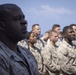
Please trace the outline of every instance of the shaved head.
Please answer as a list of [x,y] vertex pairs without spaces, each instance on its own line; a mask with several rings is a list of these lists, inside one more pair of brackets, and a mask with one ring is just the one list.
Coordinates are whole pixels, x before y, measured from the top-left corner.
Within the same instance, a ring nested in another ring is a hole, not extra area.
[[[21,12],[21,10],[17,5],[13,4],[3,4],[1,5],[0,6],[0,21],[2,21],[6,18],[4,17],[8,17],[8,13],[10,16],[11,11],[12,13],[14,9],[15,12],[17,9],[20,9]],[[5,15],[5,13],[6,13],[6,14]]]

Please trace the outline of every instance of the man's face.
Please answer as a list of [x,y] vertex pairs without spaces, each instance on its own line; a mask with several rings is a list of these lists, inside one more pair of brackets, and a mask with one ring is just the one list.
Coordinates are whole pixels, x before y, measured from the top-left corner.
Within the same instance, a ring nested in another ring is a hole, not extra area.
[[65,34],[66,38],[71,41],[72,41],[75,35],[73,29],[68,29],[66,33]]
[[27,21],[24,19],[25,17],[21,10],[20,9],[15,7],[15,10],[11,11],[13,10],[10,10],[10,13],[7,14],[8,16],[6,20],[5,21],[5,35],[9,38],[13,40],[19,40],[17,41],[24,39],[26,35],[27,29]]
[[37,35],[39,38],[41,31],[41,30],[40,26],[35,26],[34,30],[33,28],[33,33]]
[[60,27],[56,27],[55,30],[59,35],[60,32]]
[[75,35],[76,37],[76,26],[71,27],[73,28]]
[[50,38],[50,40],[54,42],[54,43],[57,42],[58,38],[58,34],[54,32],[53,32]]

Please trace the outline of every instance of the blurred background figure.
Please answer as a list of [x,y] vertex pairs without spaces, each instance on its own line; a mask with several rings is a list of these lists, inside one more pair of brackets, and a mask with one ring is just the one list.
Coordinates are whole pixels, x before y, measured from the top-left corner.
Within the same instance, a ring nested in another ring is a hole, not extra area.
[[40,50],[35,46],[34,45],[37,41],[37,36],[32,33],[33,32],[29,32],[25,35],[27,35],[28,44],[25,46],[27,49],[31,51],[31,52],[34,56],[36,60],[38,65],[38,69],[40,73],[40,75],[45,75],[46,71],[43,63],[43,58],[41,54],[41,50]]
[[49,31],[46,31],[41,38],[42,41],[45,47],[46,43],[47,45],[47,41],[49,37]]
[[41,50],[42,50],[42,49],[44,46],[43,41],[40,39],[41,29],[39,24],[33,24],[32,27],[32,33],[37,36],[37,41],[34,45]]
[[57,42],[58,38],[58,33],[56,31],[52,30],[49,32],[49,43],[45,46],[41,52],[42,55],[44,60],[44,63],[49,73],[49,75],[61,75],[60,70],[60,65],[57,63],[59,62],[57,56],[57,46],[54,44]]
[[75,47],[76,47],[76,24],[70,24],[70,25],[73,29],[75,36],[72,42]]
[[55,24],[52,26],[52,30],[56,31],[59,35],[61,29],[59,24]]
[[60,45],[57,50],[58,60],[59,60],[59,64],[61,68],[63,75],[76,75],[76,48],[72,45],[72,41],[75,35],[74,34],[73,28],[70,26],[65,26],[63,29],[63,38],[65,39],[63,39],[61,44]]

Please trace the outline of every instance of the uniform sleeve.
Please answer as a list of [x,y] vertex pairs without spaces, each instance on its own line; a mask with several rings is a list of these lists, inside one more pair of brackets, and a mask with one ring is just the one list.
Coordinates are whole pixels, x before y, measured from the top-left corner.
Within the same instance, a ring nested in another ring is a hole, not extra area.
[[67,64],[61,67],[62,71],[66,73],[67,74],[71,75],[72,74],[76,74],[76,66],[74,66],[69,64],[67,65]]
[[6,62],[4,61],[6,61],[0,54],[0,75],[10,75],[6,66]]
[[72,58],[76,58],[76,49],[72,48],[69,48],[68,51],[68,56]]

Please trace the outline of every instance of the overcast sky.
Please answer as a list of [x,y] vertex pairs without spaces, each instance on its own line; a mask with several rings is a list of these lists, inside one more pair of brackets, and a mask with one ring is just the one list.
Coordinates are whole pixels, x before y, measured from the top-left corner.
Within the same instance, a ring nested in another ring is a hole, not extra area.
[[41,32],[42,34],[48,30],[52,28],[51,27],[54,25],[52,24],[60,24],[61,28],[61,30],[62,30],[64,26],[69,25],[73,23],[76,23],[76,0],[0,0],[0,4],[7,3],[14,3],[18,5],[20,8],[21,6],[22,11],[24,12],[25,18],[28,22],[28,31],[32,31],[31,30],[32,25],[36,23],[40,24],[41,30]]

